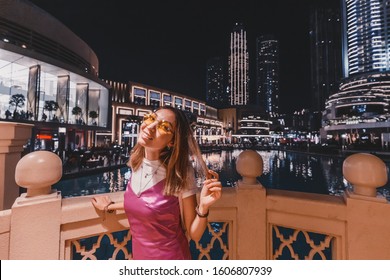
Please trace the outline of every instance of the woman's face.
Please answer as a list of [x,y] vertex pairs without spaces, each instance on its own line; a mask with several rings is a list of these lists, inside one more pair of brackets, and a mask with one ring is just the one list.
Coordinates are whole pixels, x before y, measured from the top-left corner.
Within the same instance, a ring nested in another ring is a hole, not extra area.
[[173,140],[174,134],[176,127],[176,123],[175,114],[171,110],[167,109],[161,109],[153,113],[144,116],[144,120],[141,126],[140,133],[138,139],[138,143],[148,149],[161,150],[168,146],[173,145]]

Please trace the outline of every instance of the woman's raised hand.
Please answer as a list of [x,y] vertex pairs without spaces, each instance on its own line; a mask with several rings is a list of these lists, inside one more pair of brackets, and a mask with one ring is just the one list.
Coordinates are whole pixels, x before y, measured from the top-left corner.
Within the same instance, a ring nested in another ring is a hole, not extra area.
[[206,180],[204,181],[202,189],[200,195],[200,204],[203,206],[208,208],[210,206],[216,202],[221,197],[222,193],[222,185],[220,181],[219,180],[219,174],[216,172],[212,170],[208,170],[209,173]]

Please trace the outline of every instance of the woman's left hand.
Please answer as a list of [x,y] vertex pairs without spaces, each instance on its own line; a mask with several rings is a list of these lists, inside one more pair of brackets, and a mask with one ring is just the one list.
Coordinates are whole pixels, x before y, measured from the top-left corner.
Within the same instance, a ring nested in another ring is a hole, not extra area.
[[222,193],[222,185],[220,181],[219,180],[219,174],[212,170],[208,170],[209,174],[208,178],[204,181],[202,189],[200,195],[200,205],[207,208],[207,209],[213,204],[221,197]]

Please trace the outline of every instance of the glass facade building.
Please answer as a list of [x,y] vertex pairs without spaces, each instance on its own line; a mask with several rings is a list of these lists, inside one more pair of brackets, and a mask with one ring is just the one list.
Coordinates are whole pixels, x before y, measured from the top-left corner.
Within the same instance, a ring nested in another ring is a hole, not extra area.
[[63,150],[68,147],[72,149],[79,147],[92,145],[94,140],[89,131],[110,128],[110,87],[98,77],[99,66],[97,57],[90,47],[60,22],[38,7],[27,1],[0,0],[0,120],[18,122],[33,123],[34,127],[29,150],[43,149],[50,150]]
[[264,111],[269,114],[279,114],[279,46],[278,41],[271,36],[262,36],[257,38],[256,45],[257,52],[256,55],[256,104],[263,108]]
[[386,0],[369,0],[342,0],[343,28],[343,62],[344,78],[339,85],[339,91],[333,94],[327,99],[323,116],[323,129],[328,139],[333,138],[346,144],[359,145],[363,142],[375,147],[385,147],[384,139],[388,138],[390,123],[389,107],[390,95],[389,42],[390,2]]
[[206,91],[206,103],[214,107],[221,108],[228,105],[227,96],[225,89],[225,69],[222,57],[215,57],[208,60],[207,64]]
[[390,3],[386,0],[367,0],[363,1],[351,0],[343,0],[344,21],[344,40],[345,44],[343,49],[344,59],[348,63],[344,63],[344,76],[347,77],[359,74],[374,72],[384,72],[390,70],[389,66],[389,33]]
[[341,30],[340,7],[329,8],[326,1],[322,5],[318,4],[311,8],[310,19],[310,58],[312,109],[316,112],[322,112],[325,107],[325,102],[330,95],[338,91],[339,83],[342,77],[342,55]]

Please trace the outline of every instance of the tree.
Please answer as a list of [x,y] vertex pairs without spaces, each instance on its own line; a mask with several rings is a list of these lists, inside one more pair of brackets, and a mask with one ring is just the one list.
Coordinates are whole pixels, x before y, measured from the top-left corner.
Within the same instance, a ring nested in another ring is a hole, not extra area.
[[49,120],[53,119],[52,118],[52,111],[56,111],[59,107],[58,103],[52,100],[48,100],[50,101],[45,101],[43,109],[48,111],[49,113]]
[[76,106],[74,107],[73,107],[72,111],[72,115],[75,115],[77,119],[76,118],[76,123],[80,123],[80,118],[82,114],[82,109],[80,107]]
[[96,125],[96,118],[98,117],[98,113],[95,111],[90,111],[89,113],[89,117],[93,120],[92,124]]
[[20,107],[24,106],[25,102],[25,96],[22,94],[15,94],[11,96],[9,101],[9,105],[14,106],[14,116],[16,116],[18,106],[19,107]]

